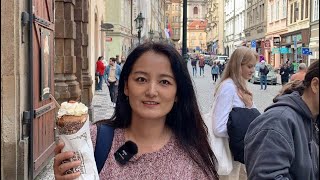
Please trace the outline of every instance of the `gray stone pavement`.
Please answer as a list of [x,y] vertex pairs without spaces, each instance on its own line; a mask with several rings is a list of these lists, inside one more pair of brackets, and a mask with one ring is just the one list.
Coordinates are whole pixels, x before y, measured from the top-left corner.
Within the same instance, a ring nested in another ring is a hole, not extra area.
[[[90,121],[95,122],[97,122],[96,121],[109,118],[112,116],[114,109],[115,108],[111,107],[111,100],[109,95],[109,91],[107,86],[104,82],[103,85],[103,90],[101,91],[95,91],[92,102],[93,116],[93,120]],[[34,179],[38,180],[54,180],[53,169],[53,158],[39,175]]]

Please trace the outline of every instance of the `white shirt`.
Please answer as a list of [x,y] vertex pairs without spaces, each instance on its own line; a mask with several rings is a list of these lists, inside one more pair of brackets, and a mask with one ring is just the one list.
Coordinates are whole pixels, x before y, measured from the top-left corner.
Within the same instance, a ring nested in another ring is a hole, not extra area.
[[[227,128],[227,124],[229,116],[229,114],[233,107],[240,107],[245,108],[245,105],[238,95],[236,86],[231,78],[228,78],[222,82],[214,98],[213,106],[212,111],[213,109],[212,119],[213,123],[212,124],[213,131],[216,136],[221,137],[228,137]],[[251,106],[254,108],[255,106],[256,105]]]

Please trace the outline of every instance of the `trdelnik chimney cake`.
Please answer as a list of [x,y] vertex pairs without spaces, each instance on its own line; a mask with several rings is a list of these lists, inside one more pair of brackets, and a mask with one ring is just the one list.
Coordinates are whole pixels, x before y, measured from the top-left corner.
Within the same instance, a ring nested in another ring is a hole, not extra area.
[[89,122],[88,109],[84,104],[74,101],[70,101],[68,102],[63,102],[58,112],[57,125],[59,132],[59,137],[65,144],[64,149],[63,147],[62,152],[69,151],[75,152],[75,156],[69,160],[69,162],[79,160],[82,162],[81,165],[66,172],[68,174],[75,172],[81,172],[81,176],[77,180],[99,180],[99,177],[94,156],[94,152],[90,134]]

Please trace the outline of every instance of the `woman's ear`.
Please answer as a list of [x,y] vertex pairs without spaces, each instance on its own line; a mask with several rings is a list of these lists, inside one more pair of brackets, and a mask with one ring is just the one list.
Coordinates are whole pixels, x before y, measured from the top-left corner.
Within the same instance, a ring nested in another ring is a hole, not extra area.
[[313,93],[315,94],[319,92],[319,78],[318,77],[314,77],[311,82],[311,88]]
[[177,103],[178,99],[178,97],[176,95],[174,102]]
[[127,97],[128,95],[128,83],[129,82],[125,81],[124,86],[124,93]]

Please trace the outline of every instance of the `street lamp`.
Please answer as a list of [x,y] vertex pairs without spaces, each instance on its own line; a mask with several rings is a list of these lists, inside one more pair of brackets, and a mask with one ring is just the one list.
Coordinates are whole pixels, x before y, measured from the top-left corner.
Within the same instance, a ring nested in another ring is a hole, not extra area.
[[152,41],[154,33],[155,32],[151,29],[150,28],[149,35],[151,41]]
[[134,20],[136,24],[136,29],[138,29],[138,35],[139,43],[140,45],[141,34],[141,30],[143,26],[143,22],[145,18],[143,17],[141,12],[140,12],[135,20]]

